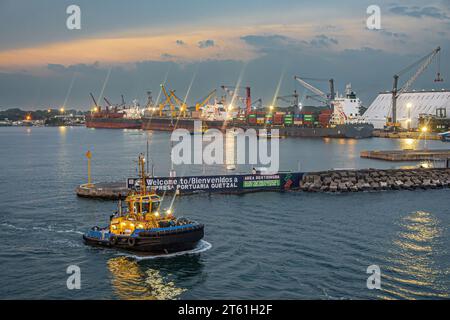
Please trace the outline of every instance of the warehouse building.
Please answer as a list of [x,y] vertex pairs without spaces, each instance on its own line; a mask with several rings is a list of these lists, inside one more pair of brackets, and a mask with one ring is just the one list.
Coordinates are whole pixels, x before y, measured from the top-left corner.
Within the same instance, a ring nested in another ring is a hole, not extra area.
[[[419,125],[419,116],[431,115],[440,118],[450,118],[450,90],[432,91],[418,91],[406,92],[400,95],[397,99],[397,120],[400,124],[402,128],[409,129],[416,129]],[[386,117],[392,117],[392,96],[391,91],[379,94],[366,111],[363,116],[366,121],[373,124],[375,128],[382,129],[386,123]]]

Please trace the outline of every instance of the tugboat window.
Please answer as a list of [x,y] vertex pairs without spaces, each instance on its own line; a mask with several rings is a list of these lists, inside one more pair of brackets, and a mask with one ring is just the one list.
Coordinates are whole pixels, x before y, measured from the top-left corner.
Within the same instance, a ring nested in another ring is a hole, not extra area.
[[144,214],[149,212],[150,210],[150,203],[148,202],[143,202],[142,205],[142,213]]
[[154,213],[158,211],[160,206],[160,202],[158,200],[157,202],[153,202],[152,205],[152,213]]

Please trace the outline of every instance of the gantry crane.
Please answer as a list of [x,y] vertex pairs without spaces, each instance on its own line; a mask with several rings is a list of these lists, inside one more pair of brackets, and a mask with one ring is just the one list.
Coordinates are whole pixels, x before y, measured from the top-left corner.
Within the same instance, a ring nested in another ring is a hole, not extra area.
[[[412,85],[417,79],[427,68],[434,60],[438,55],[438,67],[437,76],[434,82],[442,82],[443,80],[440,73],[439,56],[441,50],[440,46],[433,50],[433,51],[394,75],[394,79],[392,93],[392,122],[387,119],[386,127],[389,129],[391,128],[395,131],[399,124],[397,121],[397,100],[400,95],[410,89]],[[399,78],[406,73],[418,65],[419,67],[414,75],[399,89],[398,86]]]

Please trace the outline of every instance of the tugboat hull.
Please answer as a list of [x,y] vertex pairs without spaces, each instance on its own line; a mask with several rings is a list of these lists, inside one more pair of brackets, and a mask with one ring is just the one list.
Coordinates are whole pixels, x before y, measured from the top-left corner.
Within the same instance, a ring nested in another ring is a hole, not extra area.
[[196,225],[183,226],[183,228],[163,228],[156,231],[138,231],[129,236],[121,235],[117,236],[108,232],[103,232],[100,230],[92,230],[83,236],[84,242],[89,245],[113,248],[129,251],[150,254],[164,254],[190,250],[195,248],[204,235],[204,226],[200,224]]

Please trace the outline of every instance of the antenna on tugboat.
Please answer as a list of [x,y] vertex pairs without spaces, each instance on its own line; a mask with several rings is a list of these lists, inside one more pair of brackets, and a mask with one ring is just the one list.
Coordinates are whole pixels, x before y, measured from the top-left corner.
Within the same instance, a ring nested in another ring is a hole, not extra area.
[[147,132],[146,148],[146,155],[147,165],[146,170],[148,174],[149,171],[149,139],[149,135]]
[[139,156],[139,165],[141,180],[141,194],[145,195],[147,191],[146,188],[146,180],[145,163],[145,159],[143,154],[141,153]]
[[88,182],[87,186],[89,187],[91,187],[93,186],[91,180],[91,162],[92,154],[90,150],[88,150],[85,155],[88,161]]

